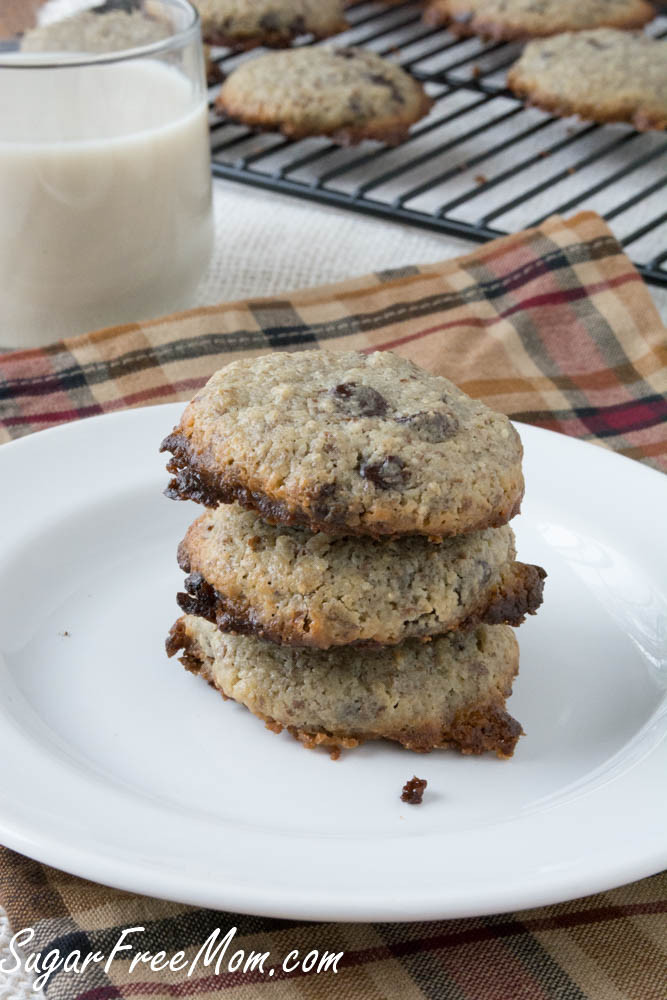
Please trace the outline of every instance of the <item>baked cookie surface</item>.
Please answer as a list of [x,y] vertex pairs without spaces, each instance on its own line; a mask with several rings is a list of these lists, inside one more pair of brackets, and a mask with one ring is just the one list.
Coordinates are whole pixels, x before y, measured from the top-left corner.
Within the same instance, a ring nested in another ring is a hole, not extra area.
[[256,636],[280,643],[321,648],[354,643],[395,644],[409,637],[428,637],[480,622],[520,625],[527,613],[534,613],[542,602],[543,570],[516,562],[513,532],[508,525],[432,544],[423,536],[407,536],[395,539],[339,538],[299,529],[269,526],[255,514],[231,503],[206,512],[189,529],[179,548],[179,566],[190,575],[178,600],[183,611],[207,618],[224,631]]
[[129,12],[122,9],[99,12],[88,10],[81,11],[61,20],[39,26],[25,33],[21,42],[21,50],[27,52],[55,52],[60,51],[88,53],[112,52],[150,44],[168,38],[169,31],[166,25],[138,10]]
[[457,633],[425,643],[410,639],[398,646],[380,649],[343,647],[332,650],[303,650],[274,645],[254,638],[226,635],[200,617],[184,616],[175,624],[166,643],[169,656],[180,652],[183,665],[264,720],[274,730],[285,728],[309,748],[321,744],[335,749],[348,748],[368,739],[391,739],[414,751],[425,752],[437,748],[454,747],[469,755],[492,751],[500,757],[511,757],[522,728],[506,711],[505,704],[518,668],[518,648],[512,628],[504,626],[481,626],[467,633]]
[[397,65],[371,52],[354,48],[322,48],[304,47],[283,52],[269,53],[247,61],[233,71],[223,85],[216,101],[216,108],[232,119],[254,127],[277,130],[294,139],[312,135],[325,135],[342,144],[352,144],[369,137],[390,144],[399,143],[406,135],[411,125],[430,111],[431,102],[422,86]]
[[639,28],[655,17],[656,11],[648,0],[431,0],[424,14],[427,23],[448,26],[455,34],[475,34],[498,40],[520,39],[545,36],[567,31],[576,31],[599,27],[614,27],[622,29]]
[[585,119],[600,122],[620,121],[632,123],[638,130],[661,129],[667,128],[667,41],[656,40],[642,34],[629,33],[612,29],[599,29],[591,31],[569,33],[529,43],[521,56],[508,73],[508,85],[515,93],[547,111],[564,116],[576,114]]
[[163,442],[161,450],[173,452],[167,469],[174,475],[166,492],[173,499],[192,499],[211,507],[236,500],[268,521],[338,535],[360,534],[381,535],[421,534],[436,538],[501,526],[517,513],[523,493],[521,440],[506,416],[467,396],[453,384],[390,352],[360,353],[313,350],[295,354],[277,352],[233,363],[215,373],[188,405],[178,426]]
[[289,46],[297,36],[311,34],[318,38],[325,38],[345,30],[348,26],[344,14],[344,0],[196,0],[195,6],[199,9],[204,41],[213,45],[245,49],[261,45],[279,48]]

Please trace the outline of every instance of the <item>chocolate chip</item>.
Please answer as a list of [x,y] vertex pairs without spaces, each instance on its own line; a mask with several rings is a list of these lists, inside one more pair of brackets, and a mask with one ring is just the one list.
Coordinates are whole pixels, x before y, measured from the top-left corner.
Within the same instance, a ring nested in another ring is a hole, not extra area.
[[216,591],[205,580],[200,572],[193,572],[185,580],[185,593],[178,593],[176,598],[179,606],[186,614],[193,614],[215,623]]
[[371,416],[384,416],[387,410],[387,403],[383,396],[373,388],[353,382],[339,384],[330,390],[331,395],[341,408],[354,417]]
[[296,36],[302,35],[307,33],[307,28],[304,17],[302,15],[298,15],[290,22],[290,32]]
[[310,506],[313,516],[319,521],[327,521],[333,517],[335,509],[334,497],[337,489],[335,483],[326,483],[320,485],[310,493],[311,502]]
[[482,586],[486,585],[490,580],[492,573],[491,567],[487,561],[482,559],[476,560],[480,571],[480,581]]
[[377,85],[386,87],[390,90],[392,98],[395,102],[402,104],[404,103],[404,99],[403,95],[393,80],[389,79],[383,75],[378,73],[372,73],[368,75],[369,81]]
[[277,13],[267,13],[260,18],[259,25],[262,30],[269,32],[279,31],[281,26],[280,23],[280,19]]
[[185,585],[186,589],[189,593],[194,594],[201,589],[205,582],[203,575],[199,572],[193,572],[186,578]]
[[382,489],[398,488],[402,486],[408,477],[404,462],[396,456],[390,455],[380,462],[375,463],[361,462],[359,468],[360,475]]
[[430,443],[441,443],[457,434],[459,427],[459,421],[453,413],[437,411],[433,412],[422,411],[411,415],[396,418],[397,422],[408,426],[419,438]]
[[108,13],[119,11],[129,14],[136,10],[139,10],[141,6],[140,0],[105,0],[107,1],[92,8],[91,13],[104,15]]

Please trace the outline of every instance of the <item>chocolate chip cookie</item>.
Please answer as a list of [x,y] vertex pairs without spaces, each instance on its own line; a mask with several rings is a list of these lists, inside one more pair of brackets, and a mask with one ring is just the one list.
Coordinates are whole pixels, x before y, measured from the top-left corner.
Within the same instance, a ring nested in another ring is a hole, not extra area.
[[463,35],[475,34],[496,40],[506,40],[545,36],[567,31],[577,31],[606,26],[626,29],[639,28],[655,17],[655,9],[648,0],[432,0],[423,15],[428,24],[447,26],[452,32]]
[[430,111],[431,103],[422,86],[397,65],[371,52],[355,48],[319,48],[305,47],[284,52],[270,53],[244,63],[232,72],[223,85],[216,101],[216,109],[233,120],[264,129],[277,130],[292,138],[324,134],[344,146],[369,138],[395,145],[404,139],[411,125]]
[[36,27],[25,34],[21,42],[21,50],[27,52],[61,52],[96,53],[113,52],[150,44],[167,38],[169,34],[168,26],[141,10],[107,9],[83,10],[63,19]]
[[667,42],[636,34],[610,29],[597,30],[565,34],[529,43],[508,74],[508,85],[517,94],[549,112],[563,116],[577,114],[583,119],[600,122],[620,121],[632,123],[637,130],[667,129]]
[[348,27],[344,14],[344,0],[196,0],[195,6],[199,9],[204,41],[210,44],[237,49],[248,49],[260,45],[279,48],[288,47],[296,37],[309,33],[317,38],[325,38],[343,31]]
[[200,675],[228,697],[240,702],[275,731],[285,728],[308,748],[323,744],[335,752],[372,739],[394,740],[411,750],[426,752],[436,748],[453,747],[468,755],[491,751],[503,758],[511,757],[522,729],[504,708],[518,667],[518,647],[512,630],[505,626],[481,626],[464,634],[459,632],[424,643],[414,639],[389,649],[342,647],[327,651],[284,647],[252,638],[225,634],[200,617],[184,616],[175,624],[166,643],[169,656],[181,652],[181,661],[187,669]]
[[236,500],[268,521],[337,535],[362,534],[379,535],[419,534],[437,538],[504,525],[518,512],[523,491],[521,439],[506,416],[469,397],[446,379],[429,373],[392,352],[359,353],[312,350],[294,354],[277,352],[235,362],[216,372],[188,405],[179,424],[161,445],[173,454],[167,468],[173,475],[166,494],[175,499],[192,499],[211,507]]
[[206,512],[191,526],[179,548],[179,565],[188,575],[185,593],[177,595],[182,611],[207,618],[224,631],[256,636],[279,643],[322,648],[346,644],[395,644],[409,637],[427,637],[479,623],[520,625],[526,614],[534,613],[541,604],[544,574],[540,568],[516,562],[513,532],[508,525],[432,544],[424,536],[406,536],[395,539],[339,538],[300,529],[269,526],[256,515],[232,503]]

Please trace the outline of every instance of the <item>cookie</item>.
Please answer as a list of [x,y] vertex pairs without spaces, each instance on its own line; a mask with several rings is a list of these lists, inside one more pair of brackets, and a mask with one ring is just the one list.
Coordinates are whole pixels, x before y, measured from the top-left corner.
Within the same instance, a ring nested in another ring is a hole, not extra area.
[[599,29],[592,31],[562,34],[548,39],[530,42],[508,74],[508,85],[518,95],[554,114],[565,116],[576,114],[584,119],[599,122],[621,121],[631,123],[637,130],[662,129],[667,128],[667,42],[653,39],[645,35],[628,33],[611,29]]
[[447,379],[431,374],[391,352],[341,353],[314,350],[296,353],[277,352],[235,362],[216,372],[188,405],[179,424],[160,446],[173,454],[167,469],[174,475],[166,492],[173,499],[192,499],[211,507],[236,500],[270,522],[338,535],[359,534],[381,535],[421,534],[433,537],[456,535],[504,524],[518,512],[523,492],[521,440],[507,417],[470,398]]
[[25,33],[21,43],[21,50],[28,52],[55,52],[60,51],[90,53],[114,52],[150,44],[168,38],[169,30],[165,24],[148,16],[142,10],[107,9],[98,8],[94,10],[84,10],[58,21],[37,27]]
[[425,22],[435,25],[446,25],[452,32],[462,35],[474,34],[496,40],[522,39],[551,35],[567,31],[577,31],[599,27],[614,27],[622,29],[639,28],[655,17],[655,9],[648,0],[431,0],[424,14]]
[[253,635],[279,643],[321,648],[354,643],[395,644],[409,637],[427,637],[479,623],[520,625],[526,614],[534,613],[541,604],[544,574],[540,568],[515,562],[514,536],[509,525],[432,544],[424,536],[406,536],[395,539],[339,538],[294,528],[273,527],[233,503],[206,512],[191,526],[179,548],[179,565],[189,576],[178,600],[183,611],[207,618],[224,631]]
[[393,740],[414,751],[426,752],[436,748],[455,747],[467,755],[491,751],[502,757],[510,757],[522,731],[520,726],[506,711],[505,702],[518,669],[518,648],[512,629],[505,626],[480,626],[472,631],[439,638],[427,644],[411,639],[398,646],[378,649],[343,647],[328,651],[282,647],[250,637],[226,635],[200,617],[184,616],[175,624],[166,643],[169,656],[182,651],[181,662],[221,691],[224,696],[240,702],[275,731],[285,728],[309,748],[322,743],[336,751],[373,739]]
[[419,83],[397,65],[371,52],[354,48],[322,48],[304,47],[285,52],[269,53],[244,63],[232,72],[223,85],[216,101],[216,109],[232,119],[250,126],[279,131],[293,139],[323,134],[344,145],[353,144],[367,138],[395,145],[404,139],[411,125],[428,113],[432,103]]
[[318,38],[325,38],[346,30],[348,25],[344,16],[344,0],[196,0],[195,4],[200,14],[203,40],[209,44],[228,47],[234,49],[248,49],[260,45],[279,48],[288,47],[296,37],[309,33]]

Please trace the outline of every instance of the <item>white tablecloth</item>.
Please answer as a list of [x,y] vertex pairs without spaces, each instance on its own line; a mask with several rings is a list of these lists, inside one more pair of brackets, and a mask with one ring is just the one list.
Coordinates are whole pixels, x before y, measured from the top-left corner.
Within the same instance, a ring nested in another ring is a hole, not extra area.
[[[410,264],[430,263],[469,252],[475,245],[460,239],[323,206],[217,179],[214,184],[214,207],[216,226],[215,248],[210,266],[196,293],[196,305],[207,304],[251,296],[281,294],[287,291]],[[650,286],[663,317],[667,322],[667,290]]]

